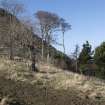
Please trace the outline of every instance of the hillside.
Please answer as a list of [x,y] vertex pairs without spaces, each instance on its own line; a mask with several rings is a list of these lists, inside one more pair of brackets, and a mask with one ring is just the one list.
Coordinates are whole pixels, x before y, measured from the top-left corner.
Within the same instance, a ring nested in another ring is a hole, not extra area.
[[47,64],[41,62],[38,64],[37,65],[40,71],[38,73],[32,72],[30,70],[30,61],[25,60],[21,62],[13,61],[8,60],[8,58],[0,58],[0,101],[1,101],[0,105],[7,105],[7,103],[10,105],[105,105],[105,81],[95,78],[91,78],[76,74],[70,72],[64,71],[55,67],[52,65],[48,66]]
[[[38,58],[41,58],[41,38],[37,35],[35,35],[32,31],[27,28],[27,26],[23,26],[26,28],[23,30],[21,29],[24,28],[19,26],[22,24],[21,21],[19,21],[16,17],[12,16],[11,14],[4,10],[5,9],[0,8],[0,53],[3,54],[7,53],[8,57],[10,54],[9,55],[10,51],[10,38],[8,36],[10,35],[9,31],[10,31],[9,29],[10,25],[9,18],[10,14],[14,19],[13,18],[13,23],[14,27],[13,28],[14,32],[16,31],[14,38],[15,42],[13,42],[13,44],[14,56],[18,56],[22,57],[27,58],[29,59],[30,55],[30,53],[27,47],[25,46],[20,47],[22,42],[21,42],[20,40],[23,38],[23,40],[22,41],[24,40],[26,42],[25,43],[29,44],[30,36],[33,35],[34,37],[34,43],[38,51],[37,54]],[[64,69],[73,70],[72,64],[72,60],[66,55],[56,49],[51,45],[50,46],[50,53],[49,51],[50,57],[50,63],[52,63],[59,67]],[[47,52],[47,44],[48,43],[44,42],[44,56],[46,60]],[[25,40],[24,39],[27,37],[27,36],[24,36],[24,34],[27,34],[28,36],[29,37]],[[15,23],[16,25],[16,26],[14,25]],[[14,28],[15,26],[17,28]],[[24,31],[25,33],[23,33]]]

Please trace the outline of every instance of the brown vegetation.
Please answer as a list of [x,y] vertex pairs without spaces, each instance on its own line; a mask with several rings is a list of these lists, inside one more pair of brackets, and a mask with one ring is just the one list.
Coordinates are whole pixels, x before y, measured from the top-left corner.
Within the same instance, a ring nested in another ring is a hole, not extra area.
[[0,98],[2,103],[5,98],[7,99],[8,97],[8,101],[9,105],[45,105],[43,104],[50,105],[104,105],[105,103],[105,99],[104,101],[105,95],[105,82],[96,78],[92,78],[88,79],[89,78],[81,75],[75,74],[66,71],[65,72],[51,65],[50,66],[46,64],[42,63],[38,66],[40,70],[37,74],[33,72],[31,72],[29,67],[27,66],[26,65],[26,61],[25,63],[13,61],[7,60],[9,59],[2,59],[4,58],[0,59]]

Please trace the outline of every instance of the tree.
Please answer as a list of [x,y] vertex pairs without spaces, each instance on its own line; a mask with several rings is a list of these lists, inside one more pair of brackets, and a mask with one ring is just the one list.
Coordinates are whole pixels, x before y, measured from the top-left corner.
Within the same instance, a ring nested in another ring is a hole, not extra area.
[[87,64],[88,62],[92,57],[91,54],[92,56],[91,46],[87,40],[85,44],[83,44],[83,48],[79,56],[79,63],[82,64]]
[[79,46],[77,44],[75,47],[75,50],[73,54],[75,62],[76,73],[77,71],[78,73],[78,63],[79,51]]
[[11,0],[2,0],[1,2],[1,6],[7,13],[8,11],[8,19],[9,23],[8,28],[9,29],[8,33],[8,37],[10,49],[10,58],[12,61],[13,57],[14,54],[13,53],[14,49],[12,48],[14,48],[15,38],[17,34],[16,35],[17,29],[16,31],[17,27],[17,22],[18,24],[17,19],[18,16],[20,16],[18,15],[22,13],[24,9],[23,10],[23,5],[15,1]]
[[44,50],[44,42],[48,43],[47,44],[47,57],[49,60],[49,48],[54,36],[53,37],[55,30],[57,30],[58,29],[60,24],[60,20],[58,16],[56,14],[44,11],[39,11],[35,14],[39,22],[41,34],[42,42],[42,58],[43,60]]
[[103,42],[100,46],[95,49],[94,59],[96,64],[101,68],[99,69],[103,69],[105,72],[105,42]]
[[[88,72],[89,65],[90,65],[93,58],[93,56],[92,58],[93,52],[91,48],[92,48],[88,41],[85,41],[87,42],[83,44],[83,48],[81,52],[80,53],[78,60],[79,60],[79,66],[80,72],[85,74],[85,72]],[[89,70],[89,72],[90,72],[90,71]]]
[[18,15],[20,18],[21,13],[25,12],[24,11],[24,5],[16,0],[15,1],[13,0],[1,0],[0,6],[2,6],[0,7],[7,11],[13,15],[17,17]]
[[9,18],[8,19],[8,35],[3,37],[6,37],[8,39],[8,43],[10,48],[10,59],[12,60],[14,57],[14,47],[16,48],[21,47],[19,48],[24,48],[24,47],[29,49],[31,53],[30,54],[31,56],[32,66],[31,66],[33,71],[37,71],[37,69],[35,65],[36,63],[36,50],[34,42],[34,35],[33,30],[31,26],[28,22],[20,22],[18,18],[19,18],[20,14],[22,13],[24,8],[23,9],[23,5],[15,1],[16,2],[9,0],[4,0],[6,1],[2,1],[1,6],[2,4],[2,8],[6,11],[5,17]]
[[63,46],[63,50],[65,55],[65,40],[64,35],[65,37],[65,32],[71,29],[71,25],[68,23],[62,18],[61,17],[60,22],[62,34],[62,39],[63,45],[62,43]]
[[37,49],[34,42],[34,34],[33,29],[31,25],[32,24],[27,23],[27,20],[25,23],[25,20],[23,25],[21,22],[20,27],[20,31],[19,32],[21,35],[19,41],[23,47],[25,47],[29,49],[30,53],[30,58],[32,62],[31,65],[32,71],[34,71],[38,72],[38,70],[35,65],[36,65],[36,57]]

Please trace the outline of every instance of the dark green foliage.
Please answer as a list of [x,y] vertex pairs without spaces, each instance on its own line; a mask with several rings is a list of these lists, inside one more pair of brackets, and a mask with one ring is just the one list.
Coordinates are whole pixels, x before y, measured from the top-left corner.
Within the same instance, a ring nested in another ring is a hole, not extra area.
[[87,64],[89,61],[90,60],[92,59],[92,55],[91,46],[87,40],[85,44],[83,44],[83,48],[80,54],[79,59],[79,64]]
[[100,46],[96,48],[94,57],[95,61],[96,64],[102,68],[105,68],[105,42],[103,42]]
[[54,56],[54,64],[58,67],[63,69],[66,70],[74,71],[74,66],[72,65],[73,61],[71,58],[70,58],[65,54],[59,51],[57,51]]
[[[78,59],[79,63],[79,72],[84,74],[87,75],[91,75],[89,74],[94,75],[94,69],[95,71],[94,67],[95,69],[94,64],[93,57],[92,56],[93,52],[91,48],[91,46],[87,40],[85,44],[83,44],[83,48],[80,54]],[[93,71],[93,72],[92,73],[92,71]]]
[[62,53],[58,53],[55,55],[54,56],[55,59],[59,59],[63,58],[63,54]]
[[7,13],[4,9],[0,8],[0,16],[2,16],[2,17],[6,15]]
[[103,79],[105,79],[105,70],[100,68],[99,66],[97,70],[96,68],[95,75],[97,77]]
[[100,46],[95,49],[95,53],[94,58],[95,62],[98,66],[99,68],[97,72],[97,75],[100,77],[105,79],[105,42],[103,42]]

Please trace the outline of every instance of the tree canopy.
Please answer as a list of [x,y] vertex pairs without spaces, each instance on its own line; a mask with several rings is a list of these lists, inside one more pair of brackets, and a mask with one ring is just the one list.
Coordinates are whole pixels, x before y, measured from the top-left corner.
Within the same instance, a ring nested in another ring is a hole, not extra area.
[[86,43],[83,44],[83,48],[79,56],[79,63],[82,64],[87,64],[88,62],[92,57],[92,53],[91,46],[87,40]]
[[94,57],[95,61],[96,64],[104,68],[105,70],[105,42],[103,42],[100,46],[95,49],[95,53]]

